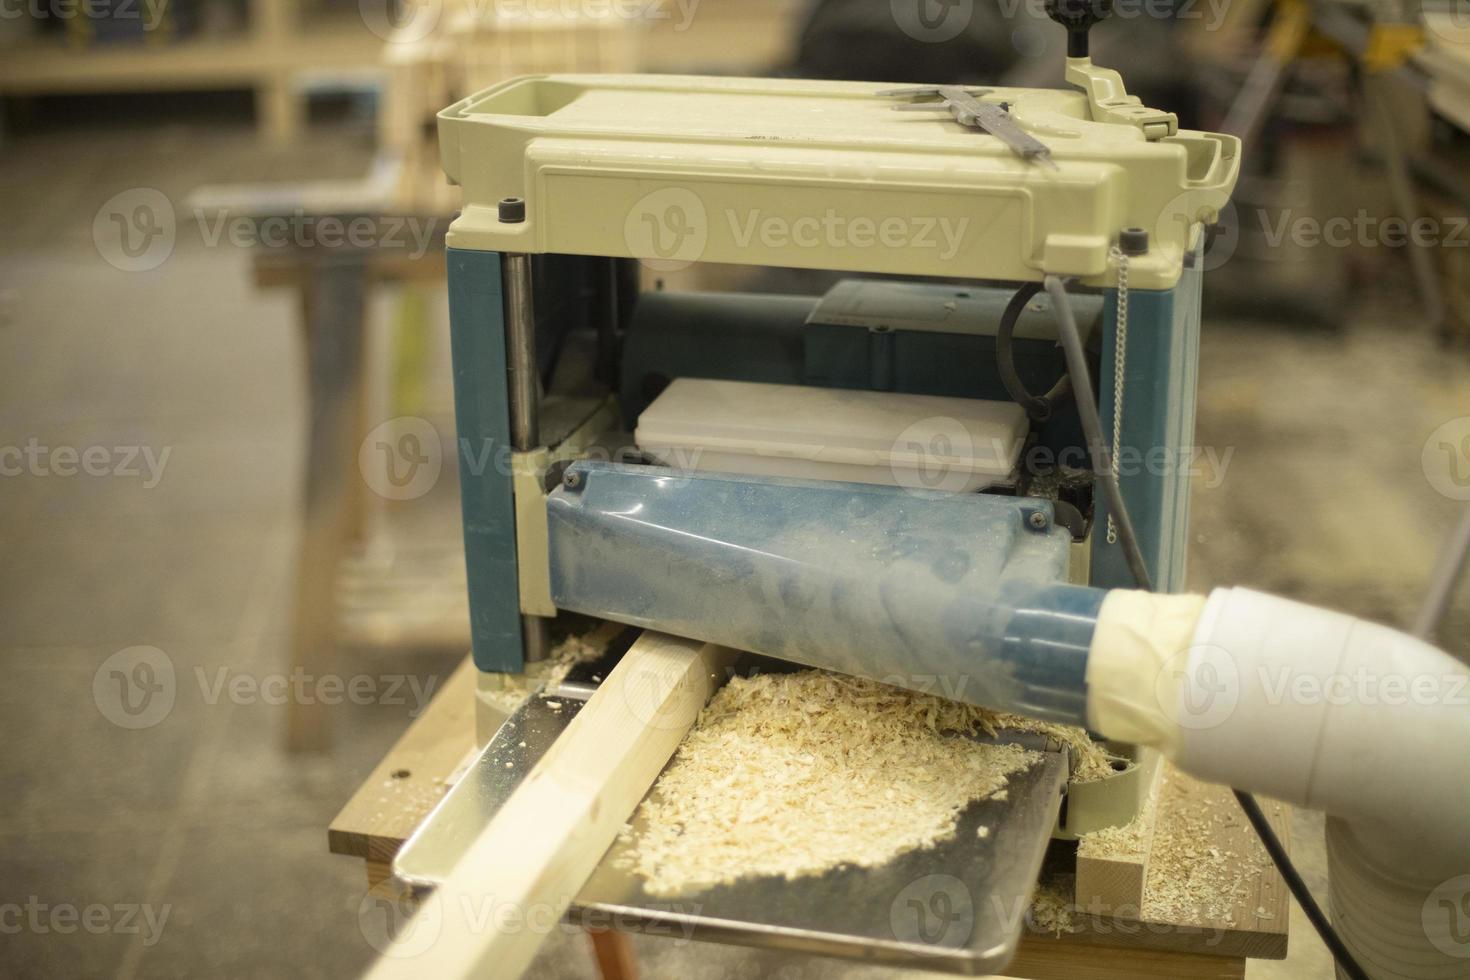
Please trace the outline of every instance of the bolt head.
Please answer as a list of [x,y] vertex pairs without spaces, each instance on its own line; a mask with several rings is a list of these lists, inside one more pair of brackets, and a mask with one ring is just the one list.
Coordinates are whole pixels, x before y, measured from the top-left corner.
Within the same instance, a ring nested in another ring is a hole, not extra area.
[[1031,527],[1039,530],[1044,529],[1048,526],[1049,522],[1045,514],[1040,511],[1033,511],[1028,517],[1028,522]]
[[1149,250],[1149,234],[1146,229],[1134,227],[1122,229],[1119,236],[1119,248],[1125,255],[1132,256],[1145,255]]
[[501,223],[520,223],[526,220],[526,204],[524,198],[514,197],[509,197],[501,200],[498,205],[498,218]]

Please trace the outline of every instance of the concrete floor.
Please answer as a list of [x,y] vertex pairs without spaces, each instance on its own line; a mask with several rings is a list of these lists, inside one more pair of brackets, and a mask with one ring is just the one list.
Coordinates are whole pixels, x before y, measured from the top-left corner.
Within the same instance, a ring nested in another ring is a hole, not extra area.
[[[373,955],[356,919],[364,884],[359,863],[326,853],[325,824],[409,721],[409,706],[377,704],[332,710],[336,740],[329,754],[290,757],[282,749],[283,709],[209,694],[194,678],[242,675],[260,680],[284,670],[303,435],[302,360],[290,297],[252,289],[245,250],[203,244],[192,222],[183,222],[172,257],[151,272],[122,272],[100,258],[91,225],[101,203],[125,188],[155,187],[177,204],[200,182],[350,175],[362,170],[368,149],[361,133],[325,131],[291,154],[260,150],[247,127],[213,126],[71,132],[14,139],[0,151],[0,391],[0,446],[145,447],[171,453],[156,487],[134,477],[21,474],[0,480],[0,658],[7,678],[0,691],[6,745],[0,776],[10,798],[0,830],[0,902],[38,910],[33,923],[0,941],[0,975],[237,976],[343,976],[357,973]],[[1341,334],[1322,335],[1210,322],[1203,345],[1199,442],[1231,454],[1223,482],[1195,498],[1193,582],[1251,584],[1396,623],[1408,620],[1455,507],[1421,475],[1420,448],[1436,425],[1470,411],[1467,359],[1435,348],[1414,325],[1410,297],[1388,293],[1366,298]],[[129,731],[102,717],[92,686],[100,664],[135,644],[163,650],[182,679],[172,712],[154,727]],[[709,946],[681,947],[638,939],[648,976],[804,978],[898,974]],[[444,679],[457,658],[452,652],[405,651],[355,658],[352,671]],[[1297,915],[1289,962],[1252,965],[1254,977],[1329,977],[1325,954]],[[579,936],[553,940],[533,972],[540,977],[590,977],[591,963]],[[1306,876],[1322,889],[1321,821],[1299,813],[1293,836]],[[1463,652],[1469,614],[1463,596],[1445,636]],[[138,908],[163,920],[160,934],[136,930]],[[78,928],[63,909],[96,916],[93,928]]]

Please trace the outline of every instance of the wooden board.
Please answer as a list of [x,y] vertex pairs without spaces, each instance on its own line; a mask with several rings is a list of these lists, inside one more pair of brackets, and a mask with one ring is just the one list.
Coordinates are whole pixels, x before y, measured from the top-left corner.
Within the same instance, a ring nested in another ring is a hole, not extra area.
[[1134,824],[1130,826],[1130,846],[1123,850],[1100,851],[1085,837],[1080,841],[1076,865],[1075,902],[1083,908],[1096,908],[1101,911],[1140,910],[1143,906],[1149,856],[1157,820],[1157,802],[1164,764],[1154,765],[1149,787]]
[[[485,827],[429,901],[437,907],[434,940],[427,948],[399,958],[391,947],[367,975],[374,980],[428,976],[516,978],[523,973],[585,883],[725,676],[735,652],[695,641],[646,631],[637,639],[567,727]],[[396,945],[421,943],[414,929]],[[488,897],[495,907],[489,919],[480,914]]]

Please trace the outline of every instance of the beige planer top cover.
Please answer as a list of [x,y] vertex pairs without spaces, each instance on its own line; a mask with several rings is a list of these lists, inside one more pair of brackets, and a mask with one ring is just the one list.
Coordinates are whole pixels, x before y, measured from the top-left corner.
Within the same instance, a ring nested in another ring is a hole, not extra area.
[[[464,210],[448,231],[448,247],[487,251],[620,256],[679,265],[697,261],[887,273],[1035,281],[1051,273],[1098,285],[1110,282],[1109,250],[1123,228],[1146,229],[1152,247],[1130,264],[1132,287],[1164,290],[1173,287],[1202,224],[1212,223],[1233,189],[1239,167],[1239,142],[1231,136],[1181,130],[1158,139],[1144,125],[1114,121],[1083,91],[997,88],[973,91],[982,102],[1005,104],[1022,130],[1046,144],[1055,168],[1019,156],[999,138],[958,123],[948,115],[894,111],[898,104],[876,83],[667,76],[548,75],[512,79],[443,109],[438,122],[444,169],[464,190]],[[504,198],[524,198],[524,220],[502,220],[498,207]]]

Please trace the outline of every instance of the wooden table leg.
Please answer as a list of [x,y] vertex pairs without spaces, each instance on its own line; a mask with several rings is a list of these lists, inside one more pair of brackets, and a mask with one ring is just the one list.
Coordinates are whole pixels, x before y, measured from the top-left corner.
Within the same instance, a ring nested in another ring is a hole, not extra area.
[[637,980],[638,974],[635,956],[628,936],[620,931],[589,928],[586,931],[591,941],[601,980]]
[[[309,387],[310,421],[307,445],[303,516],[297,555],[297,579],[290,667],[312,680],[332,671],[335,660],[336,595],[338,570],[352,532],[350,503],[357,462],[363,326],[367,280],[366,254],[345,251],[339,256],[305,260],[302,286]],[[326,705],[292,698],[287,707],[287,746],[292,752],[324,749],[329,741]]]

